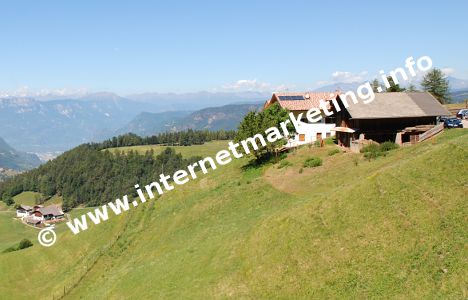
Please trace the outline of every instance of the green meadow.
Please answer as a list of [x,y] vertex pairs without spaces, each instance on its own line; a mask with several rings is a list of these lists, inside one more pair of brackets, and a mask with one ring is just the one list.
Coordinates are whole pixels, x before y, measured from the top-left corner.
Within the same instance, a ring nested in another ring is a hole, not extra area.
[[[219,150],[223,149],[227,149],[228,141],[211,141],[202,145],[182,146],[169,146],[175,149],[176,152],[182,154],[183,157],[198,156],[202,156],[202,157],[215,155]],[[123,147],[106,149],[114,154],[117,150],[118,151],[126,153],[131,150],[136,152],[140,154],[144,154],[148,151],[153,151],[155,156],[159,154],[168,146],[154,145],[145,145],[141,146]]]
[[40,203],[45,206],[50,205],[57,204],[61,204],[63,199],[59,196],[54,196],[48,199],[43,195],[41,193],[35,192],[22,192],[22,193],[14,197],[13,198],[15,202],[15,204],[21,204],[31,206],[33,206]]
[[[154,201],[149,202],[75,236],[62,223],[57,228],[58,242],[51,248],[42,248],[34,238],[35,229],[22,227],[9,212],[0,212],[0,245],[5,248],[25,237],[31,238],[35,246],[23,250],[0,255],[0,298],[11,299],[227,299],[394,298],[402,299],[439,298],[463,299],[468,297],[468,216],[467,186],[468,130],[449,130],[432,140],[414,146],[392,150],[385,156],[372,160],[365,159],[362,154],[338,153],[332,156],[327,154],[336,147],[328,144],[325,148],[304,147],[290,153],[286,159],[287,164],[273,163],[260,167],[249,166],[247,159],[236,160],[171,191]],[[182,155],[212,155],[226,145],[226,141],[188,147],[176,147]],[[322,166],[303,168],[304,162],[311,157],[321,157]],[[75,209],[71,213],[77,217],[88,209]],[[147,151],[142,146],[122,150]],[[158,150],[161,146],[144,146]]]

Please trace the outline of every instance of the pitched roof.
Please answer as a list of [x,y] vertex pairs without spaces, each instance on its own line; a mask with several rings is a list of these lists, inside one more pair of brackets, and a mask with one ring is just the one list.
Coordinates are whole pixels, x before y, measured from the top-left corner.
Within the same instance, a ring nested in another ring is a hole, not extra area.
[[279,93],[273,93],[272,98],[264,104],[264,108],[266,108],[274,103],[278,102],[282,108],[287,109],[291,111],[304,111],[308,110],[312,108],[319,108],[320,100],[330,100],[336,98],[336,93],[330,92],[283,92]]
[[20,204],[19,207],[20,208],[21,208],[27,211],[30,210],[32,210],[32,207],[30,206]]
[[396,118],[415,117],[420,117],[437,116],[450,115],[446,108],[441,105],[438,100],[433,97],[429,92],[398,92],[393,93],[377,93],[373,102],[366,104],[360,102],[356,104],[351,103],[347,109],[353,119],[358,119]]
[[52,206],[42,207],[37,210],[38,211],[43,215],[48,215],[52,214],[54,216],[62,215],[64,214],[62,210],[58,207],[54,205]]
[[25,221],[28,223],[33,224],[37,224],[41,222],[41,221],[36,218],[29,216],[25,218]]

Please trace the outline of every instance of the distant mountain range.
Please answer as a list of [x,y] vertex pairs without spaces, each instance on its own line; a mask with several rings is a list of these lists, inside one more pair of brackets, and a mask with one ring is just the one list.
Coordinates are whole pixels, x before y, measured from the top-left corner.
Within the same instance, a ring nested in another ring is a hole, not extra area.
[[6,143],[4,139],[0,137],[0,165],[1,173],[4,174],[5,169],[9,169],[18,171],[22,171],[31,169],[36,167],[40,165],[41,163],[40,159],[36,155],[22,152],[16,150]]
[[[0,136],[8,140],[14,147],[23,151],[39,153],[53,151],[64,151],[84,142],[97,141],[110,137],[123,130],[137,131],[146,134],[145,130],[154,131],[151,126],[157,129],[171,121],[171,117],[176,119],[185,115],[190,111],[204,108],[210,105],[220,106],[235,102],[240,103],[251,103],[267,99],[260,93],[204,93],[178,94],[149,94],[133,95],[131,100],[111,93],[103,93],[89,94],[83,97],[74,99],[49,100],[18,97],[0,98]],[[144,112],[156,113],[168,110],[178,111],[179,112],[160,114],[154,121],[147,118],[144,124],[129,124],[136,116]],[[139,126],[145,127],[139,131]]]
[[130,132],[143,136],[151,135],[167,131],[177,131],[189,129],[200,130],[235,130],[245,115],[250,111],[256,110],[260,109],[262,104],[235,104],[218,107],[211,107],[190,113],[181,111],[158,113],[142,113],[137,116],[124,127],[116,131],[116,135]]
[[173,112],[169,112],[155,113],[144,112],[139,114],[127,124],[123,127],[119,129],[115,132],[115,135],[119,135],[127,133],[134,133],[141,136],[147,136],[155,134],[162,132],[174,130],[183,119],[185,117],[190,114],[190,112],[178,111]]

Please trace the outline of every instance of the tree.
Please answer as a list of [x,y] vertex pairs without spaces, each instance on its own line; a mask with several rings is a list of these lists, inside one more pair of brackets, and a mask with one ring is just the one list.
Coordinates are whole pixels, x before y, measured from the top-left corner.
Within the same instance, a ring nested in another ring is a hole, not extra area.
[[423,90],[429,92],[435,97],[443,104],[450,102],[449,87],[449,83],[446,77],[440,69],[434,68],[425,75],[421,84]]
[[2,197],[2,201],[8,206],[9,206],[15,203],[13,199],[13,198],[9,192],[5,192]]
[[378,88],[381,86],[379,81],[376,79],[374,79],[371,83],[372,89],[374,93],[378,93],[378,91],[379,93]]
[[[261,134],[267,142],[266,146],[256,151],[251,152],[255,157],[257,161],[259,161],[270,156],[274,152],[276,148],[286,144],[286,138],[277,141],[272,143],[268,143],[265,131],[268,129],[273,127],[280,128],[280,123],[290,118],[289,117],[289,111],[282,108],[277,104],[274,104],[260,112],[249,112],[244,118],[240,124],[234,141],[238,142],[254,136],[257,134]],[[294,127],[290,124],[288,124],[288,130],[290,134],[296,133]]]
[[395,83],[392,76],[388,76],[387,79],[390,85],[390,87],[386,89],[386,92],[401,92],[405,91],[405,88],[401,88],[399,84],[395,84]]

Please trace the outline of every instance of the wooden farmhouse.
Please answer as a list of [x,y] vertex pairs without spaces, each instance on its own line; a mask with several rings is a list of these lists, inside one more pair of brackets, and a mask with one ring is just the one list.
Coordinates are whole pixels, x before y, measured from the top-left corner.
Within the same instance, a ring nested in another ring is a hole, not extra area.
[[380,93],[375,95],[375,100],[367,104],[360,102],[356,104],[350,103],[348,108],[344,107],[339,99],[340,108],[335,107],[333,108],[336,119],[336,126],[334,129],[336,133],[336,138],[339,145],[349,148],[354,151],[358,151],[365,142],[365,140],[372,140],[379,143],[387,141],[391,141],[400,145],[407,144],[413,144],[423,140],[443,130],[443,124],[438,124],[438,116],[446,116],[451,114],[430,93],[424,92],[396,92],[394,93]]

